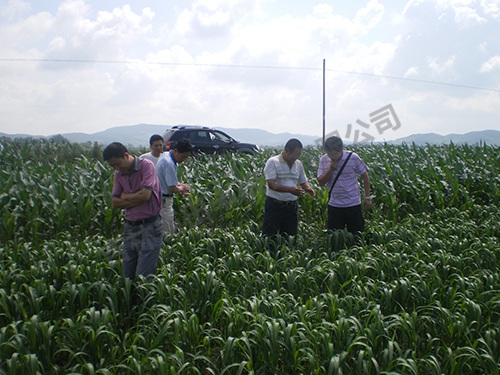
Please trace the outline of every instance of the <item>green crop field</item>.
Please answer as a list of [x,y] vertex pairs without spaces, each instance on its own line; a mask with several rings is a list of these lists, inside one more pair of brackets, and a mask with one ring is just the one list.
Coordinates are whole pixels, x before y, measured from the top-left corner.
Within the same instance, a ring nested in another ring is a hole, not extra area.
[[176,218],[181,232],[164,240],[157,275],[149,279],[125,280],[121,274],[122,212],[111,208],[112,169],[101,161],[101,148],[43,140],[1,140],[0,156],[0,374],[447,374],[500,374],[500,148],[486,145],[396,146],[379,144],[355,149],[370,167],[374,200],[373,210],[366,213],[367,228],[359,245],[345,232],[325,232],[327,191],[320,188],[314,179],[321,149],[305,148],[302,160],[318,196],[301,198],[299,235],[292,239],[280,238],[274,244],[259,235],[265,196],[262,169],[267,158],[281,150],[267,149],[252,157],[244,155],[208,156],[190,160],[180,166],[180,176],[192,186],[192,196],[175,198]]

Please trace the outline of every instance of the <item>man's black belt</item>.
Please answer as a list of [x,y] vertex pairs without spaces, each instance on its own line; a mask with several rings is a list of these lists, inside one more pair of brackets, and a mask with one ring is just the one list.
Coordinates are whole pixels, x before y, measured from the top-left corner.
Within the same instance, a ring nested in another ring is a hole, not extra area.
[[127,223],[133,226],[137,226],[152,222],[153,222],[159,218],[159,215],[157,215],[144,219],[134,221],[126,220]]
[[296,200],[282,201],[268,196],[267,198],[269,199],[275,204],[283,207],[286,206],[296,205],[297,203],[297,201]]
[[173,197],[173,194],[162,194],[163,197]]

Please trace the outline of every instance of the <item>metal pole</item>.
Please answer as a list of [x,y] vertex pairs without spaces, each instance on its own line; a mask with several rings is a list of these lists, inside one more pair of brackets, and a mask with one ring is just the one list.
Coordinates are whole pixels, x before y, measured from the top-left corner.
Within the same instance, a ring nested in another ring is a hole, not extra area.
[[323,144],[324,146],[326,133],[325,122],[326,117],[325,112],[325,59],[323,59],[323,125],[322,123],[323,127],[322,141],[323,139],[322,146]]

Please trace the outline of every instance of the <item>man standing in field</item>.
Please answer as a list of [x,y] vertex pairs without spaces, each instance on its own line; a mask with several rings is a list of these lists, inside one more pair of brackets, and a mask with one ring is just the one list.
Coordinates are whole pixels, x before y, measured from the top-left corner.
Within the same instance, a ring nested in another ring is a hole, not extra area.
[[370,193],[370,180],[367,166],[356,153],[343,150],[343,143],[341,138],[333,136],[326,140],[324,146],[326,153],[320,158],[317,175],[319,185],[324,186],[326,185],[330,192],[328,204],[328,219],[327,228],[331,230],[346,229],[357,236],[365,229],[365,223],[361,207],[360,190],[357,176],[361,176],[364,190],[363,207],[368,210],[371,206],[372,200]]
[[122,265],[124,276],[131,279],[139,275],[147,276],[155,273],[162,243],[163,225],[160,217],[161,203],[161,190],[154,164],[150,160],[138,158],[129,154],[125,146],[118,142],[113,142],[103,150],[103,159],[109,163],[115,170],[112,194],[112,201],[113,207],[125,210],[125,216],[124,241],[122,251]]
[[153,163],[156,167],[156,165],[163,151],[163,149],[164,141],[162,136],[157,134],[153,134],[150,138],[149,142],[151,151],[147,153],[140,155],[140,158],[145,158],[153,162]]
[[297,198],[302,196],[307,193],[314,197],[316,193],[309,184],[302,164],[299,158],[303,149],[302,143],[297,139],[290,139],[286,144],[284,150],[280,155],[274,156],[268,159],[265,165],[264,174],[266,181],[266,197],[263,222],[262,234],[265,236],[273,236],[279,234],[296,235],[298,226],[298,209]]
[[192,153],[193,147],[188,139],[180,139],[175,145],[171,151],[163,154],[156,166],[157,174],[160,182],[163,198],[163,205],[161,215],[165,228],[165,234],[175,234],[176,228],[174,220],[173,197],[175,193],[179,193],[185,196],[190,194],[190,186],[186,183],[179,183],[177,173],[179,164],[185,161]]

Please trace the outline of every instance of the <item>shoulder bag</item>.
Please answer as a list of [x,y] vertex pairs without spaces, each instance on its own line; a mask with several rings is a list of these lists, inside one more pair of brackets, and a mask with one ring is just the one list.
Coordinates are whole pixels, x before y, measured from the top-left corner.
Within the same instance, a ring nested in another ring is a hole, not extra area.
[[331,198],[331,194],[334,186],[346,165],[352,154],[350,151],[346,159],[342,165],[341,168],[336,176],[335,180],[334,180],[332,185],[329,191],[329,197],[328,202],[329,202]]

